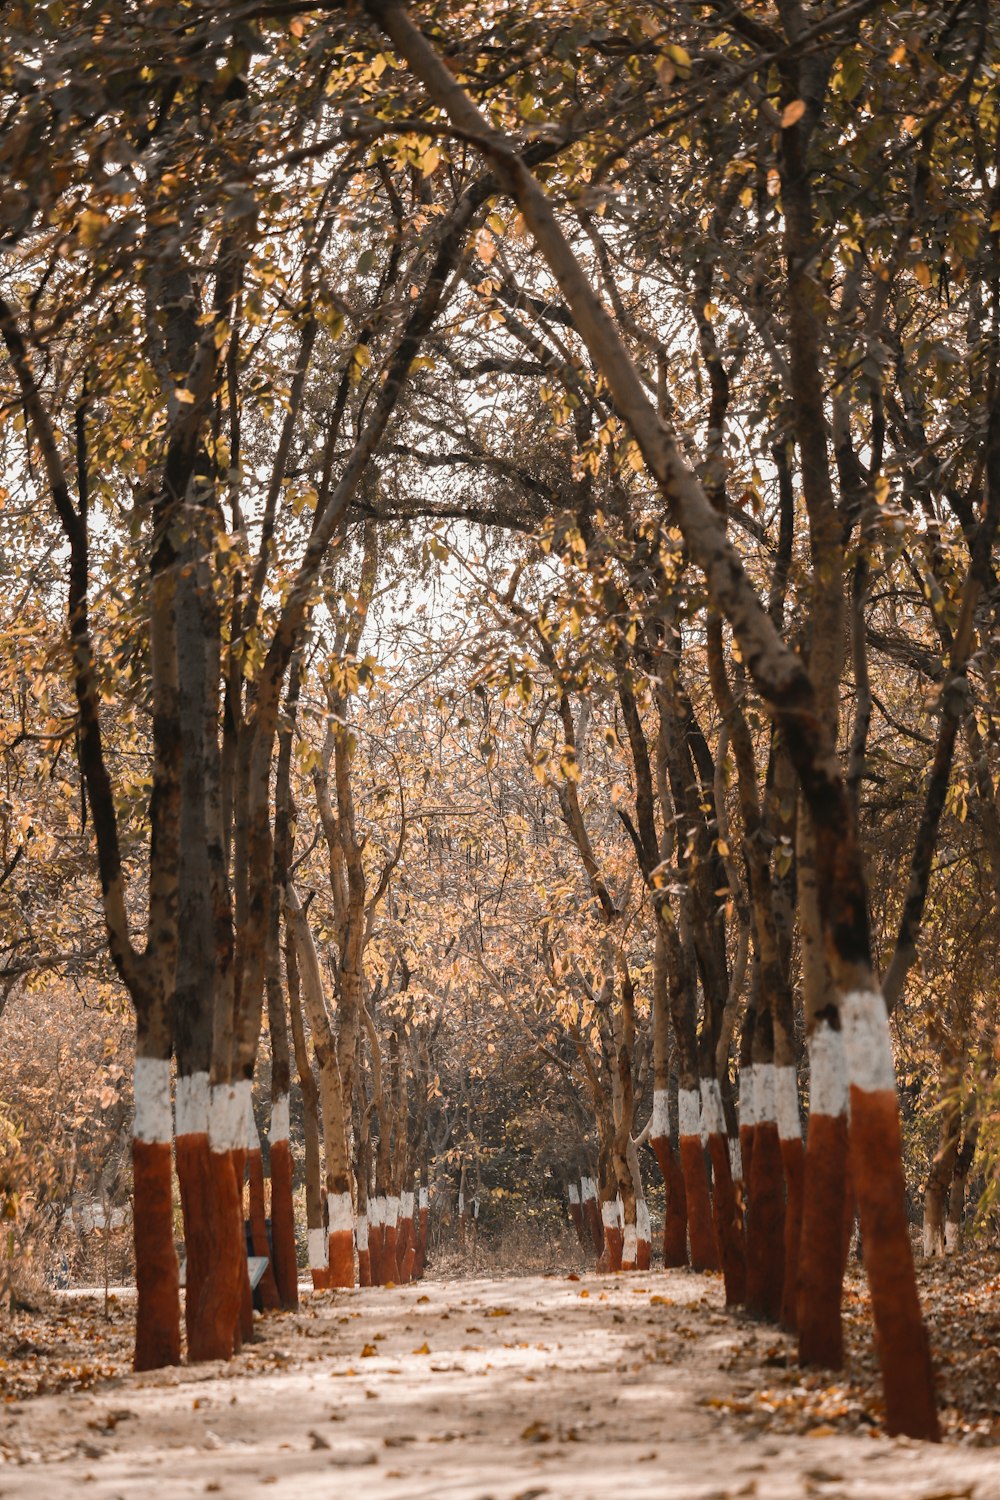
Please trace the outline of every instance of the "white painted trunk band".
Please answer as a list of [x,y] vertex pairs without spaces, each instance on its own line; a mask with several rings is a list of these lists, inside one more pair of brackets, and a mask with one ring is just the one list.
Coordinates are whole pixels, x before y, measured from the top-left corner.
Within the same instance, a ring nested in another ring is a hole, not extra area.
[[458,1197],[458,1213],[460,1217],[464,1214],[465,1206],[465,1200],[463,1192],[459,1192]]
[[137,1056],[134,1065],[134,1096],[135,1108],[133,1134],[135,1141],[151,1144],[170,1144],[172,1139],[170,1059],[157,1059]]
[[667,1090],[654,1090],[650,1135],[651,1139],[664,1139],[669,1137],[669,1098]]
[[189,1135],[207,1135],[209,1130],[210,1106],[210,1092],[209,1075],[207,1071],[200,1071],[188,1076],[178,1076],[176,1084],[176,1133],[178,1137]]
[[639,1241],[646,1243],[651,1243],[651,1220],[648,1206],[644,1200],[640,1200],[637,1204],[637,1232]]
[[401,1195],[400,1206],[400,1216],[404,1219],[412,1219],[414,1212],[415,1196],[413,1192],[405,1192]]
[[935,1254],[935,1241],[936,1237],[934,1225],[925,1216],[923,1227],[923,1252],[924,1258],[932,1258]]
[[841,1000],[841,1019],[849,1085],[865,1092],[895,1091],[895,1078],[888,1019],[882,994],[874,990],[854,990],[844,995]]
[[775,1123],[775,1066],[771,1063],[753,1064],[754,1090],[754,1097],[756,1124]]
[[474,1220],[478,1220],[480,1209],[480,1201],[478,1197],[473,1199],[472,1214]]
[[800,1120],[796,1069],[791,1066],[777,1066],[774,1070],[774,1106],[780,1140],[801,1140],[801,1124]]
[[705,1078],[700,1081],[700,1088],[703,1132],[707,1135],[726,1135],[726,1128],[720,1086],[717,1079]]
[[579,1189],[576,1184],[570,1183],[568,1186],[568,1200],[571,1205],[580,1205],[580,1196]]
[[701,1113],[699,1091],[694,1089],[680,1089],[678,1095],[679,1134],[682,1138],[686,1137],[701,1136]]
[[951,1254],[957,1252],[959,1248],[960,1232],[960,1227],[954,1220],[946,1220],[944,1232],[944,1244],[946,1253]]
[[743,1178],[742,1153],[740,1141],[738,1137],[730,1137],[728,1142],[731,1174],[734,1182],[742,1182]]
[[244,1148],[246,1133],[246,1114],[251,1088],[250,1081],[245,1079],[232,1083],[212,1086],[210,1093],[209,1139],[212,1151],[220,1153]]
[[753,1128],[757,1123],[753,1067],[749,1066],[740,1072],[739,1123],[742,1128]]
[[269,1140],[272,1145],[280,1141],[288,1141],[290,1133],[290,1107],[289,1096],[286,1092],[273,1101],[269,1131]]
[[399,1198],[395,1196],[390,1196],[384,1200],[384,1222],[387,1227],[395,1227],[398,1221],[399,1216],[400,1202]]
[[328,1248],[326,1232],[321,1228],[310,1228],[308,1232],[308,1255],[310,1269],[320,1270],[326,1268],[328,1263]]
[[584,1203],[597,1197],[595,1181],[589,1177],[581,1177],[581,1198]]
[[833,1029],[826,1021],[821,1021],[814,1030],[808,1044],[810,1063],[810,1113],[835,1118],[846,1112],[848,1098],[846,1055],[841,1032]]
[[636,1226],[630,1224],[625,1226],[623,1237],[623,1245],[622,1258],[623,1262],[635,1262],[637,1255],[638,1234]]
[[619,1227],[620,1220],[619,1213],[619,1205],[617,1201],[608,1201],[601,1204],[601,1211],[602,1221],[606,1229],[615,1229]]
[[357,1247],[359,1252],[365,1252],[369,1251],[368,1229],[367,1215],[363,1214],[358,1217],[356,1229]]
[[350,1192],[344,1192],[337,1194],[331,1193],[327,1195],[328,1223],[330,1234],[342,1232],[352,1232],[354,1227],[352,1198]]
[[369,1200],[368,1211],[369,1225],[373,1228],[380,1228],[384,1221],[384,1198],[377,1196]]
[[429,1191],[427,1187],[420,1187],[419,1192],[419,1207],[421,1211],[429,1208]]

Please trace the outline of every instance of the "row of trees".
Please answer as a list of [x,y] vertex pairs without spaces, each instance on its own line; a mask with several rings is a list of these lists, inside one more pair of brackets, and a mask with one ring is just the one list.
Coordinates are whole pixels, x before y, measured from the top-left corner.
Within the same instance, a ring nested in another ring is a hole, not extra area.
[[[390,1225],[425,1160],[435,1018],[472,974],[502,1004],[531,977],[512,1019],[597,1133],[596,1166],[582,1155],[566,1176],[597,1177],[609,1263],[643,1238],[636,1140],[649,1139],[667,1184],[667,1257],[723,1267],[729,1301],[798,1327],[804,1361],[840,1361],[841,1226],[857,1199],[891,1428],[935,1437],[933,1381],[914,1277],[888,1016],[904,999],[948,1086],[931,1202],[969,1153],[961,1081],[988,1087],[991,949],[980,931],[1000,891],[993,658],[1000,464],[1000,193],[995,31],[987,4],[580,5],[490,13],[373,1],[349,16],[278,4],[212,12],[121,3],[13,8],[0,74],[9,124],[3,148],[6,566],[19,598],[6,686],[15,722],[6,758],[27,799],[8,819],[7,880],[24,878],[43,769],[93,837],[108,951],[136,1012],[134,1166],[139,1367],[179,1358],[179,1297],[170,1218],[174,1166],[186,1220],[188,1357],[231,1354],[246,1318],[241,1192],[248,1152],[256,1234],[263,1233],[262,1183],[249,1103],[267,1008],[276,1299],[295,1296],[288,1098],[292,1059],[311,1094],[300,995],[318,1067],[326,1200],[308,1203],[317,1273],[352,1282],[366,1224]],[[470,865],[459,887],[416,881],[414,849],[462,840],[465,788],[486,781],[501,818],[464,844]],[[407,623],[438,608],[428,577],[451,543],[467,580],[460,640],[438,625],[416,671]],[[51,859],[37,925],[10,933],[11,978],[59,959],[67,924]],[[366,643],[391,590],[402,643],[383,679]],[[386,1229],[373,1243],[375,1272],[404,1274],[420,1234],[404,1227],[402,1257]],[[803,1036],[809,1056],[809,1127],[803,1142],[797,1079]],[[440,926],[414,944],[408,920],[419,895]],[[913,978],[930,914],[942,959]],[[962,986],[934,991],[967,934]],[[51,642],[53,599],[66,587],[67,638]],[[335,1023],[316,938],[331,952]],[[636,1114],[651,1069],[649,1128]],[[316,1185],[317,1131],[305,1141]]]

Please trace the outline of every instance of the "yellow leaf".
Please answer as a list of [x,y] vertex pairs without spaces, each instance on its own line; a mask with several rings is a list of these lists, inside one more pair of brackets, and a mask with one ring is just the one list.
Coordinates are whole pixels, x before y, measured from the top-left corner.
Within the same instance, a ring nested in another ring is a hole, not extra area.
[[422,1345],[416,1348],[411,1352],[415,1355],[429,1355],[431,1352],[429,1346],[426,1341]]
[[94,248],[99,242],[104,231],[109,223],[107,215],[88,209],[81,215],[78,231],[80,243],[87,249]]
[[678,45],[671,44],[665,49],[668,56],[673,63],[680,69],[690,69],[691,65],[691,58],[686,49]]
[[433,173],[439,164],[440,160],[440,152],[437,146],[432,145],[422,155],[420,161],[420,167],[424,176],[428,176]]
[[918,262],[914,269],[914,276],[920,286],[925,289],[930,288],[932,280],[931,272],[928,266],[925,262]]
[[370,351],[366,345],[358,344],[352,352],[350,364],[350,379],[352,384],[357,384],[361,379],[364,371],[371,363]]
[[806,111],[806,103],[801,99],[796,99],[787,105],[781,116],[781,129],[787,129],[793,126],[802,118]]
[[174,397],[177,402],[181,404],[195,404],[195,395],[188,388],[176,388],[174,392]]

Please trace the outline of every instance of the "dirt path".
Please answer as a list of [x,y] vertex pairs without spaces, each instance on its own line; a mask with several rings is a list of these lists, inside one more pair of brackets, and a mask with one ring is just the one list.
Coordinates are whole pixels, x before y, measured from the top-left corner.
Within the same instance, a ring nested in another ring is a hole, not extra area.
[[614,1278],[526,1277],[508,1280],[448,1281],[307,1298],[300,1313],[263,1320],[260,1341],[234,1362],[109,1380],[90,1392],[39,1397],[0,1408],[0,1498],[166,1500],[211,1494],[235,1500],[329,1500],[549,1500],[672,1500],[720,1500],[724,1497],[934,1500],[1000,1500],[1000,1452],[996,1449],[932,1448],[867,1432],[846,1437],[819,1423],[812,1436],[792,1437],[756,1430],[752,1393],[774,1381],[785,1346],[771,1330],[749,1328],[722,1314],[720,1280],[671,1272]]

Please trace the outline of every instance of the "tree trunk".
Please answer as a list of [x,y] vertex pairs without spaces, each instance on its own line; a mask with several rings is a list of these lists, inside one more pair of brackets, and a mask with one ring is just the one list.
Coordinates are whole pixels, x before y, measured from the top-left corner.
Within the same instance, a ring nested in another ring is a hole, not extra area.
[[314,1289],[321,1289],[328,1284],[327,1264],[328,1260],[324,1221],[320,1129],[319,1092],[307,1048],[301,1004],[299,972],[294,939],[286,925],[286,975],[293,1046],[303,1105],[304,1135],[304,1153],[308,1262]]
[[289,882],[285,895],[286,919],[293,935],[306,1006],[310,1021],[319,1075],[325,1151],[328,1234],[327,1264],[331,1286],[355,1286],[354,1245],[354,1222],[346,1114],[336,1046],[318,959],[309,924],[293,886]]
[[132,1144],[134,1195],[134,1224],[137,1294],[137,1313],[134,1367],[138,1372],[180,1363],[179,1269],[173,1240],[170,1075],[170,1059],[141,1053],[135,1060],[135,1115]]

